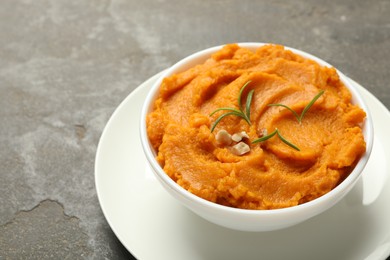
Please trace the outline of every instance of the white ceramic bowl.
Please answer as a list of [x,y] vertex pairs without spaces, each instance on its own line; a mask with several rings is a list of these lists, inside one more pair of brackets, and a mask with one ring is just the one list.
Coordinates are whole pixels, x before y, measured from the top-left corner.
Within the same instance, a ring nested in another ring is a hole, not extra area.
[[[155,158],[156,153],[150,144],[146,131],[146,116],[151,110],[154,101],[158,94],[159,88],[164,78],[176,73],[184,71],[198,64],[204,63],[212,55],[224,46],[217,46],[193,54],[185,58],[166,70],[152,87],[145,101],[142,111],[140,126],[141,141],[145,155],[156,177],[170,194],[184,205],[195,213],[207,220],[216,224],[232,229],[244,231],[270,231],[285,228],[302,222],[325,211],[334,205],[344,197],[354,186],[358,180],[369,158],[372,149],[373,141],[373,126],[371,117],[367,106],[359,93],[349,79],[339,71],[337,71],[342,81],[352,94],[352,103],[357,104],[368,114],[363,126],[363,132],[366,143],[366,152],[357,164],[355,168],[345,180],[328,193],[316,199],[303,204],[287,208],[268,210],[251,210],[234,208],[221,205],[208,201],[190,193],[175,182],[165,173]],[[297,54],[315,61],[321,65],[331,67],[331,65],[316,57],[305,52],[291,48],[285,47],[287,49]],[[239,43],[239,46],[254,50],[265,44],[263,43]]]

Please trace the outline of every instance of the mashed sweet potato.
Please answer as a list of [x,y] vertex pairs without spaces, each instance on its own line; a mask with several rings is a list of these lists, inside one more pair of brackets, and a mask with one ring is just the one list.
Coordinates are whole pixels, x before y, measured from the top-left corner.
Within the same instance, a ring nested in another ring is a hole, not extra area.
[[[364,111],[350,102],[351,94],[341,81],[335,69],[321,66],[315,62],[297,55],[278,45],[268,45],[261,47],[254,52],[230,43],[214,54],[203,64],[164,79],[152,112],[147,117],[147,134],[157,154],[157,158],[166,173],[176,182],[190,192],[209,201],[228,206],[249,209],[272,209],[289,207],[307,202],[325,194],[335,187],[349,175],[356,163],[365,151],[365,142],[361,127],[366,115]],[[250,90],[254,90],[250,111],[250,124],[238,116],[227,116],[220,121],[212,133],[210,127],[224,111],[209,115],[218,108],[225,107],[238,108],[237,98],[242,87],[247,81],[251,81],[242,95],[246,95]],[[222,144],[216,140],[216,133],[221,130],[226,130],[229,134],[244,132],[250,137],[243,140],[250,147],[250,151],[242,155],[232,154],[231,145]],[[306,113],[301,123],[297,121],[292,112],[282,106],[267,106],[273,102],[288,106],[299,114],[320,90],[325,90],[323,94]],[[292,148],[275,136],[263,142],[253,144],[252,141],[277,129],[287,140],[299,147],[299,151]]]

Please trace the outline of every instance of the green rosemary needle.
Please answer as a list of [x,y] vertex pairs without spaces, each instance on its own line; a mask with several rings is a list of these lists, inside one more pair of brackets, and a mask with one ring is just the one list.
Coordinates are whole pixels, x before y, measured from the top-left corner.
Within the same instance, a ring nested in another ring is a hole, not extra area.
[[245,89],[251,81],[247,81],[240,90],[239,95],[237,100],[239,109],[229,107],[225,107],[219,108],[213,111],[210,115],[211,116],[220,111],[227,111],[218,117],[212,125],[211,128],[211,132],[213,132],[215,128],[220,121],[227,116],[233,115],[236,116],[243,118],[249,125],[251,125],[250,118],[250,108],[254,92],[254,90],[251,90],[248,94],[246,100],[245,108],[245,112],[244,113],[242,102],[242,95]]
[[269,134],[257,139],[251,142],[253,143],[253,144],[266,141],[267,140],[271,138],[276,135],[278,135],[278,136],[281,140],[283,142],[294,149],[298,151],[300,151],[300,149],[295,145],[282,136],[277,128],[273,131],[273,132]]
[[300,125],[301,123],[303,118],[306,113],[311,107],[319,98],[324,92],[324,90],[321,90],[305,107],[300,115],[298,115],[298,113],[286,105],[282,104],[270,104],[267,106],[279,106],[283,107],[287,109],[291,112],[292,112],[294,116],[295,116],[299,123]]

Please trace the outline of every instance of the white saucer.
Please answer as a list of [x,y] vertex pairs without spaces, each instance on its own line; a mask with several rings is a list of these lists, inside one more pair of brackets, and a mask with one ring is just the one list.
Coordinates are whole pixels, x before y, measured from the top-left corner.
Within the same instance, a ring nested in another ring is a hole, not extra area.
[[139,138],[139,116],[144,99],[149,89],[159,75],[155,75],[141,85],[124,100],[116,110],[105,127],[98,146],[95,164],[95,177],[97,193],[104,214],[110,226],[124,246],[138,259],[187,259],[300,259],[385,259],[390,253],[390,159],[390,113],[373,95],[356,83],[371,110],[375,131],[375,136],[373,152],[362,178],[354,189],[344,199],[331,209],[322,214],[294,227],[273,232],[253,233],[235,231],[220,227],[203,220],[173,199],[160,185],[148,169]]

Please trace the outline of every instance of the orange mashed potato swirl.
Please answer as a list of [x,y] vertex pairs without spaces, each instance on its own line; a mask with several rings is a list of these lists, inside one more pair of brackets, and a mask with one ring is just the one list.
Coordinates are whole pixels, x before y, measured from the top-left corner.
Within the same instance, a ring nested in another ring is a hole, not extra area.
[[[366,149],[361,127],[366,115],[362,109],[351,103],[351,94],[341,81],[335,69],[321,66],[312,60],[306,59],[278,45],[265,45],[254,52],[230,43],[211,56],[205,63],[164,79],[161,85],[159,95],[155,102],[153,110],[147,117],[147,134],[157,154],[157,158],[167,175],[188,191],[209,201],[232,207],[248,209],[273,209],[289,207],[313,200],[329,192],[348,176]],[[227,107],[238,108],[237,98],[242,87],[247,81],[251,81],[244,91],[244,96],[251,90],[255,90],[251,105],[250,124],[240,117],[234,116],[227,116],[220,121],[212,133],[210,127],[223,112],[209,116],[216,108]],[[232,154],[229,146],[221,145],[216,139],[216,133],[222,129],[232,134],[245,131],[250,138],[245,142],[251,147],[248,153],[241,155]],[[300,124],[287,108],[267,105],[274,103],[287,105],[299,114],[320,90],[325,90],[323,94],[306,113]],[[276,129],[289,141],[299,147],[300,151],[293,149],[276,136],[260,143],[252,144],[252,141],[260,137],[265,128],[269,134]]]

